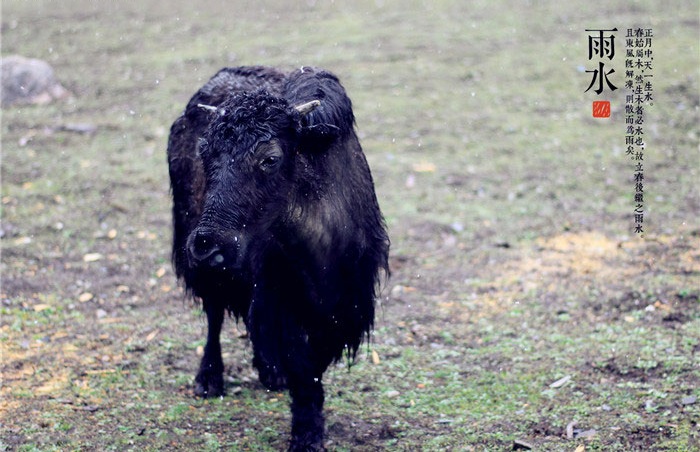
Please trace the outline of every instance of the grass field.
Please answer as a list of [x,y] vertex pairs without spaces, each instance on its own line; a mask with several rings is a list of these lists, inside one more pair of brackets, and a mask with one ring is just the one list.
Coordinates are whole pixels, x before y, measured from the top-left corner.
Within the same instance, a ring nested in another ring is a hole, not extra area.
[[[327,448],[342,451],[405,450],[700,451],[700,192],[699,1],[524,2],[392,1],[223,2],[115,1],[2,1],[2,53],[47,59],[73,98],[45,106],[6,107],[2,112],[2,245],[0,450],[278,450],[286,448],[290,419],[287,394],[266,392],[257,381],[243,327],[229,321],[222,336],[228,396],[214,400],[195,399],[191,392],[206,332],[206,320],[178,286],[170,266],[170,202],[165,151],[169,127],[194,92],[222,66],[261,64],[290,68],[313,64],[337,73],[352,98],[360,136],[374,175],[378,197],[390,228],[392,277],[384,288],[374,334],[350,371],[343,364],[326,372]],[[625,153],[624,33],[633,27],[653,28],[654,102],[645,110],[645,236],[634,233],[634,163]],[[589,92],[587,28],[618,28],[614,79],[621,89],[598,96]],[[592,119],[591,102],[600,99],[612,101],[611,119]],[[77,133],[74,123],[95,126],[93,133]]]

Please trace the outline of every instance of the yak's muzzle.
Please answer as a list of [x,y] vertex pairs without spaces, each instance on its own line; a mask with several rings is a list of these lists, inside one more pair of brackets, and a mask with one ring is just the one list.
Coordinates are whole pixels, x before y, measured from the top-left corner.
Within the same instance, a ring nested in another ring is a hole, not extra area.
[[196,267],[202,267],[219,268],[225,270],[227,267],[234,270],[241,269],[243,260],[242,257],[244,246],[239,234],[221,234],[215,231],[201,228],[197,228],[190,235],[187,242],[187,250],[191,266]]

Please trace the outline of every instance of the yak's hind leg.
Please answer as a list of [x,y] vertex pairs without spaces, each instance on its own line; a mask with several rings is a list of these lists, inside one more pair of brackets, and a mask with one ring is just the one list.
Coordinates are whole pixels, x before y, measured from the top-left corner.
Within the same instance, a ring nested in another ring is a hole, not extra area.
[[224,393],[223,372],[224,368],[221,352],[220,335],[224,318],[225,307],[222,303],[213,302],[205,300],[203,304],[207,316],[208,326],[207,342],[204,348],[204,354],[201,362],[199,371],[195,379],[195,395],[200,397],[207,398],[222,396]]

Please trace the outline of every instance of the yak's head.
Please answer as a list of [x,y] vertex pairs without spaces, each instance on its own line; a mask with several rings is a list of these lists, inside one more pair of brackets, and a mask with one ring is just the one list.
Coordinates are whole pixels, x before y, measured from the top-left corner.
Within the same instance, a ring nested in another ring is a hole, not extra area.
[[190,264],[235,271],[241,270],[246,264],[253,241],[264,242],[274,234],[274,227],[287,213],[295,182],[295,160],[303,130],[304,116],[319,105],[318,100],[295,106],[264,91],[236,95],[217,107],[200,105],[211,112],[211,122],[199,143],[199,152],[205,172],[206,190],[201,219],[189,236],[187,245]]

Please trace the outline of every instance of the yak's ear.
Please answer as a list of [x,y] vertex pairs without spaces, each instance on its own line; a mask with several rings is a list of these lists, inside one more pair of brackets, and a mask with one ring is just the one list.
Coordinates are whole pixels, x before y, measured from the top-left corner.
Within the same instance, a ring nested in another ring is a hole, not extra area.
[[323,122],[324,116],[324,107],[316,110],[322,103],[318,100],[313,100],[308,102],[297,105],[293,107],[299,114],[301,118],[298,131],[307,149],[323,150],[339,135],[340,128],[330,123]]
[[320,106],[321,102],[318,100],[314,100],[295,106],[294,109],[298,112],[299,112],[301,116],[305,116],[309,113],[311,112],[319,106]]

